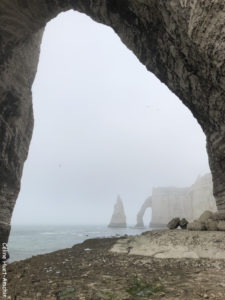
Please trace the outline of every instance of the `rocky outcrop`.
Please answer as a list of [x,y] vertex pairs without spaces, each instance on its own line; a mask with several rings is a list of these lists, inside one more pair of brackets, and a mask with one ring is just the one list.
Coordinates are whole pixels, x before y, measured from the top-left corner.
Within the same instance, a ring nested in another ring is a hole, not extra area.
[[184,218],[182,218],[179,223],[180,228],[182,229],[186,229],[189,222]]
[[224,117],[225,111],[224,101],[225,97],[225,32],[224,28],[225,8],[225,3],[220,0],[189,1],[185,0],[91,0],[47,0],[0,0],[0,74],[1,78],[0,89],[0,214],[0,242],[6,241],[10,226],[10,221],[13,209],[20,187],[20,181],[24,162],[27,156],[33,125],[33,119],[31,97],[31,88],[37,67],[42,32],[47,22],[63,11],[73,9],[86,14],[96,21],[112,27],[119,36],[121,40],[137,57],[143,64],[174,92],[191,111],[205,133],[210,166],[213,178],[214,192],[218,210],[225,211],[225,121]]
[[168,228],[171,229],[175,229],[179,227],[182,229],[186,229],[188,224],[188,222],[185,218],[179,219],[181,218],[178,217],[174,218],[170,221],[169,222],[167,225]]
[[187,229],[189,230],[196,231],[206,230],[211,231],[225,231],[225,213],[219,214],[216,212],[214,213],[210,211],[204,211],[206,212],[202,213],[200,217],[187,225]]
[[168,228],[171,229],[175,229],[179,226],[180,222],[180,218],[176,217],[177,218],[173,218],[167,225]]
[[141,208],[137,215],[137,223],[135,227],[138,228],[144,228],[144,224],[143,219],[145,213],[147,209],[152,207],[152,198],[151,196],[147,198],[141,207]]
[[108,226],[109,227],[125,228],[127,226],[126,223],[126,218],[122,201],[119,195],[117,198],[116,204],[114,206],[114,210],[112,215],[111,220]]
[[[123,237],[123,239],[118,239],[111,250],[112,252],[121,253],[133,256],[133,255],[148,256],[161,259],[168,258],[203,258],[218,259],[225,260],[225,245],[224,232],[208,232],[204,231],[194,232],[187,230],[153,230],[145,232],[140,235]],[[182,295],[180,298],[166,298],[169,299],[188,299],[188,298]],[[217,266],[217,272],[219,272],[218,265]],[[195,296],[191,299],[197,299]],[[199,264],[199,260],[195,261]],[[222,294],[221,295],[221,300],[223,299]],[[168,264],[167,260],[166,264]]]
[[191,187],[185,188],[154,188],[152,194],[152,213],[151,226],[162,224],[166,224],[172,219],[176,217],[185,218],[189,221],[193,221],[193,220],[198,218],[205,210],[216,211],[216,207],[215,200],[213,196],[211,174],[207,174],[199,178],[196,181]]

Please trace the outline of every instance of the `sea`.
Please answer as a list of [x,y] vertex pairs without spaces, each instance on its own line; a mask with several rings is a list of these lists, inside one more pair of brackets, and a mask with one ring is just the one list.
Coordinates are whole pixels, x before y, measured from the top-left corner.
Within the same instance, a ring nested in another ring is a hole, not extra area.
[[151,228],[137,228],[130,226],[126,228],[110,228],[105,225],[28,225],[14,225],[12,227],[8,243],[8,248],[10,256],[9,263],[16,261],[23,260],[39,254],[43,254],[62,249],[71,247],[76,244],[82,243],[84,240],[92,238],[109,237],[117,237],[125,235],[138,235],[145,231],[151,230]]

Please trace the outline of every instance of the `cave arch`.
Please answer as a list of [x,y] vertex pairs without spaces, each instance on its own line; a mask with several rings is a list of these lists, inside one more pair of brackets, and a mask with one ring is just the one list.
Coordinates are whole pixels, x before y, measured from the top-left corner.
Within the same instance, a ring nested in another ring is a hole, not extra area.
[[10,1],[2,0],[0,4],[0,72],[1,76],[0,91],[0,139],[1,143],[0,154],[0,238],[1,242],[7,241],[10,228],[10,221],[14,205],[20,189],[20,181],[24,163],[26,159],[33,128],[33,120],[31,86],[34,79],[37,67],[41,40],[45,24],[59,13],[66,10],[73,9],[86,14],[98,22],[111,26],[120,37],[122,41],[138,58],[141,62],[175,93],[190,110],[201,126],[206,136],[210,167],[212,172],[214,191],[217,207],[221,211],[225,210],[225,132],[224,105],[225,89],[224,84],[225,32],[223,23],[225,12],[225,5],[218,0],[193,1],[173,0],[168,1],[156,0],[61,0],[54,1],[40,0],[14,0]]

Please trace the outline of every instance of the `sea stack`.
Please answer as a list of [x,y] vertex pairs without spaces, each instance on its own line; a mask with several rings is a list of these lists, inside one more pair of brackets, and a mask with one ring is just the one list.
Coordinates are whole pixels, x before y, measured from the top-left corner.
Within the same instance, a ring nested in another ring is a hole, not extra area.
[[114,228],[114,227],[121,228],[125,228],[127,227],[126,222],[126,218],[124,210],[123,203],[119,195],[118,195],[116,203],[114,206],[114,209],[112,217],[109,225],[107,226]]

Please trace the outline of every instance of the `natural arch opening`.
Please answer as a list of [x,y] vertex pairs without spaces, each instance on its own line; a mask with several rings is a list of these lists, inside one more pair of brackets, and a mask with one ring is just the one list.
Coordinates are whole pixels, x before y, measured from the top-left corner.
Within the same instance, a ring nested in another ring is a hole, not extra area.
[[144,227],[149,227],[149,226],[151,222],[152,214],[152,208],[148,207],[145,211],[143,218]]
[[[213,28],[214,32],[219,32],[220,21],[210,25],[217,12],[216,2],[210,7],[211,15],[205,26],[198,26],[199,7],[187,2],[177,1],[176,12],[172,13],[174,7],[168,2],[153,2],[147,5],[141,1],[128,1],[122,6],[119,1],[114,1],[112,6],[108,1],[103,1],[100,6],[96,7],[94,2],[89,2],[84,5],[82,1],[73,2],[66,2],[59,1],[54,5],[48,5],[43,1],[35,3],[28,2],[24,11],[24,3],[16,1],[8,6],[2,1],[1,9],[5,22],[2,29],[1,68],[2,79],[1,92],[2,111],[4,112],[1,133],[2,146],[1,161],[1,200],[2,204],[1,219],[3,241],[7,240],[11,215],[20,187],[20,182],[23,164],[26,159],[32,130],[32,109],[30,89],[36,69],[41,32],[38,31],[52,18],[62,11],[72,8],[86,13],[98,21],[113,27],[125,44],[136,54],[140,61],[182,99],[186,106],[190,109],[201,125],[207,137],[207,146],[213,178],[214,188],[218,209],[222,211],[224,207],[224,145],[223,104],[224,87],[223,80],[223,44],[219,40],[223,35],[218,36],[213,34],[214,38],[207,40],[202,36],[207,28]],[[208,6],[203,8],[202,18],[207,17]]]
[[[192,183],[197,173],[206,173],[208,169],[204,137],[198,125],[189,112],[172,93],[141,65],[136,58],[120,41],[110,28],[95,23],[86,16],[71,11],[59,16],[49,24],[44,36],[39,69],[33,90],[35,122],[34,135],[28,160],[25,167],[22,190],[16,208],[13,222],[24,220],[23,211],[29,209],[27,221],[37,223],[41,214],[43,223],[50,223],[79,222],[108,223],[116,194],[120,192],[124,198],[129,224],[135,223],[131,216],[136,214],[139,204],[147,193],[151,194],[151,187],[161,185],[175,185],[182,186]],[[99,220],[98,211],[105,210],[104,219]],[[173,166],[179,159],[178,168],[171,173]],[[93,215],[84,216],[86,211],[92,211]],[[180,173],[185,169],[186,176],[181,177]],[[193,145],[197,150],[192,153]],[[92,53],[88,55],[91,47]],[[61,48],[63,43],[66,48]],[[75,38],[71,39],[72,33]],[[182,131],[176,129],[181,127]]]

